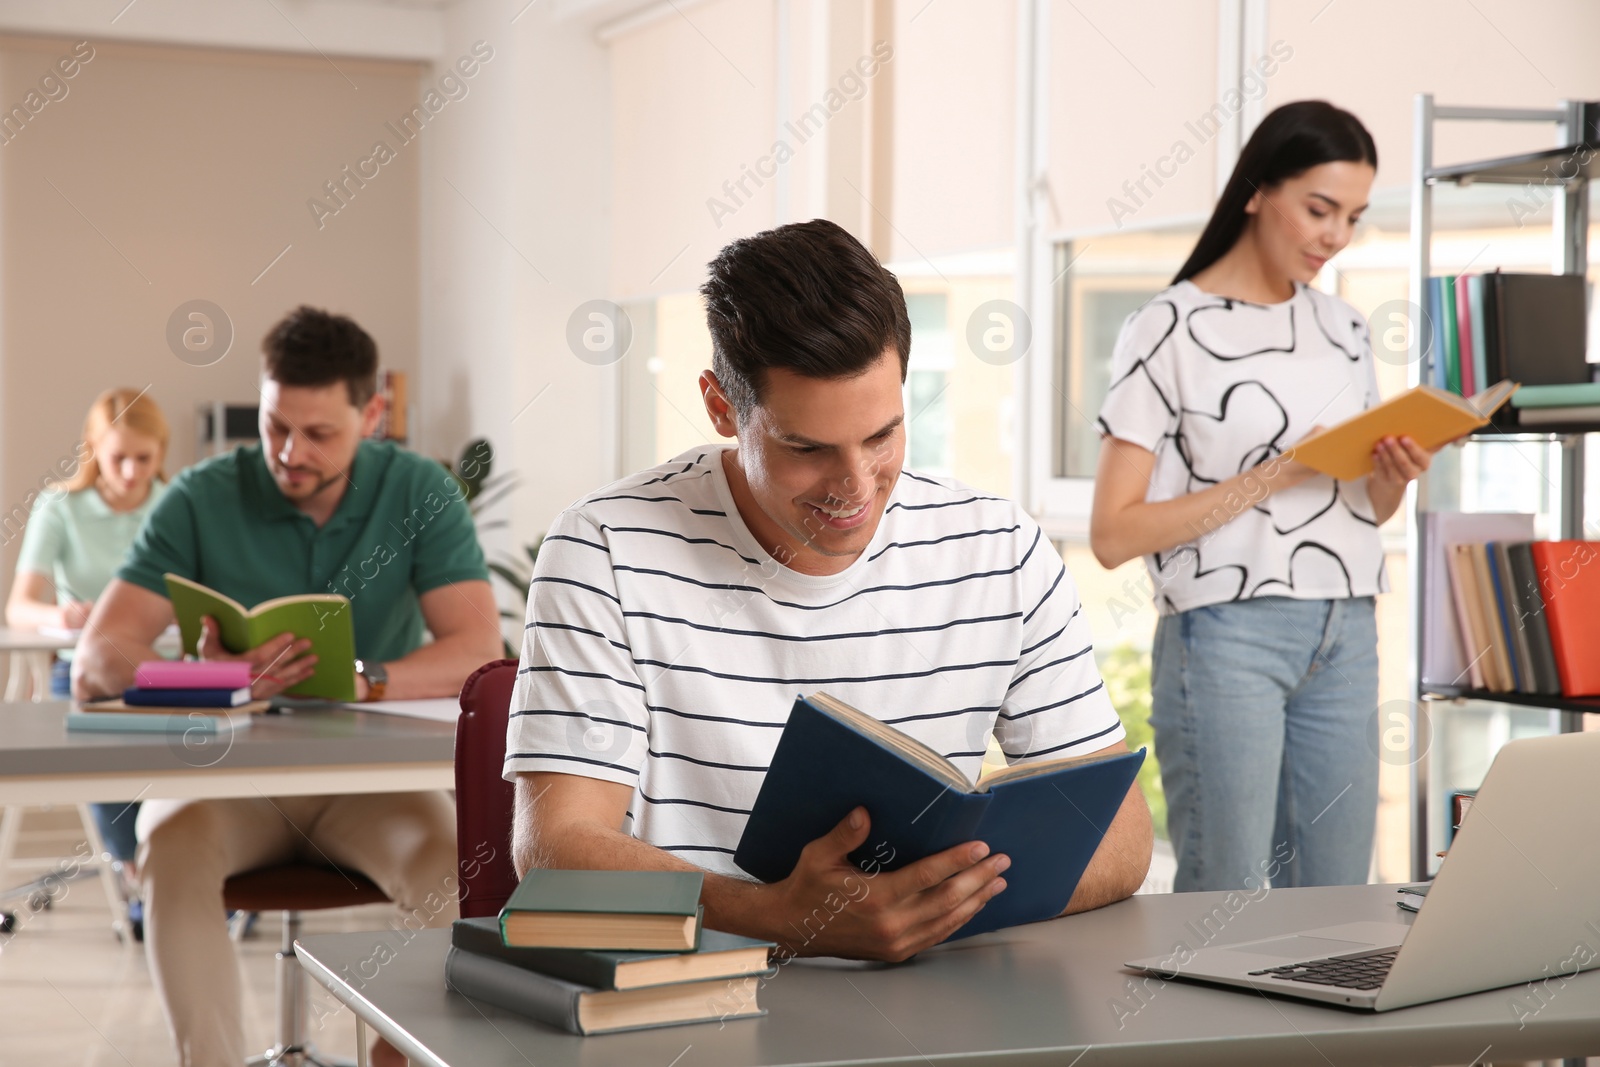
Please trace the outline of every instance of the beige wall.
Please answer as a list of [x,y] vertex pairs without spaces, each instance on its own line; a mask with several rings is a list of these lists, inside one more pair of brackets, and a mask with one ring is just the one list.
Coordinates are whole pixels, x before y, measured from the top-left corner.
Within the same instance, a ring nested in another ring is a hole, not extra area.
[[[775,171],[776,162],[767,165],[777,133],[775,7],[771,0],[714,0],[696,6],[683,17],[666,18],[620,38],[611,46],[613,166],[613,296],[630,297],[691,289],[704,277],[704,264],[728,241],[772,226],[777,182],[759,171]],[[712,199],[725,206],[727,213],[707,207]]]
[[[517,475],[520,486],[491,516],[511,523],[482,535],[492,556],[507,553],[526,564],[520,548],[544,533],[559,510],[616,476],[616,397],[610,387],[616,368],[585,363],[568,347],[566,328],[573,312],[586,301],[608,297],[610,251],[610,103],[607,52],[587,26],[558,20],[550,3],[532,4],[513,22],[499,0],[464,0],[449,7],[440,54],[451,63],[481,39],[496,53],[453,122],[426,145],[420,193],[424,251],[422,292],[423,384],[418,401],[430,452],[454,452],[470,437],[485,436],[496,446],[496,469]],[[495,581],[503,605],[521,617],[526,595]]]
[[[1217,140],[1209,126],[1189,127],[1217,103],[1217,3],[1162,4],[1158,14],[1148,6],[1108,0],[1051,3],[1049,8],[1050,80],[1047,94],[1049,202],[1044,223],[1046,230],[1094,230],[1207,211],[1212,204]],[[1134,213],[1130,217],[1107,203],[1114,198]],[[1124,190],[1123,182],[1135,183],[1135,192]]]
[[[169,470],[193,462],[196,405],[209,401],[256,402],[260,337],[284,311],[303,301],[351,315],[375,337],[385,366],[415,372],[418,365],[418,153],[382,128],[419,101],[422,67],[415,63],[307,58],[259,53],[98,43],[61,98],[44,106],[0,152],[0,498],[7,511],[26,502],[42,474],[72,449],[91,398],[110,385],[149,388],[175,428]],[[233,348],[216,364],[198,368],[179,359],[166,343],[167,318],[180,304],[198,297],[215,302],[233,321]],[[0,37],[0,99],[6,108],[23,101],[72,40]],[[391,140],[398,155],[319,228],[306,204],[342,168],[369,156],[376,139]],[[3,569],[8,582],[18,543],[7,543]]]
[[1016,72],[1016,13],[1014,0],[990,0],[984,3],[929,4],[924,0],[899,0],[895,6],[892,72],[894,77],[892,259],[904,261],[951,253],[1008,246],[1013,241]]
[[[1338,0],[1274,0],[1268,7],[1267,38],[1292,41],[1295,56],[1268,82],[1267,106],[1308,97],[1321,97],[1354,111],[1372,131],[1380,153],[1379,187],[1408,185],[1412,154],[1412,106],[1415,93],[1431,92],[1438,103],[1451,105],[1552,108],[1561,98],[1600,99],[1600,66],[1593,61],[1596,42],[1600,42],[1600,5],[1581,0],[1478,0],[1466,5],[1453,0]],[[1435,162],[1446,163],[1549,148],[1555,141],[1552,126],[1448,122],[1440,127],[1435,142]]]

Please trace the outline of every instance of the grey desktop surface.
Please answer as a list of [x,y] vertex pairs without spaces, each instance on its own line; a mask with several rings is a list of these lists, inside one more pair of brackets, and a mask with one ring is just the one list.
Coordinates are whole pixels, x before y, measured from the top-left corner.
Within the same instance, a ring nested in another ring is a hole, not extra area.
[[[324,708],[255,716],[249,729],[234,734],[226,763],[230,769],[321,765],[430,762],[453,759],[454,727],[445,723],[342,708]],[[0,776],[31,776],[60,774],[127,773],[179,770],[192,765],[172,739],[183,735],[82,732],[68,732],[64,724],[69,702],[25,703],[0,704]]]
[[521,1065],[733,1067],[839,1064],[1037,1065],[1164,1064],[1466,1064],[1491,1059],[1537,1059],[1600,1053],[1600,971],[1552,983],[1538,998],[1526,985],[1376,1014],[1136,975],[1121,966],[1124,960],[1172,951],[1174,945],[1245,941],[1307,926],[1400,918],[1393,885],[1279,890],[1251,896],[1218,893],[1140,896],[1096,912],[990,934],[931,951],[906,965],[886,968],[799,960],[784,965],[759,993],[764,1018],[579,1038],[445,991],[442,966],[450,935],[444,930],[319,935],[301,939],[300,957],[307,970],[418,1063],[438,1067]]

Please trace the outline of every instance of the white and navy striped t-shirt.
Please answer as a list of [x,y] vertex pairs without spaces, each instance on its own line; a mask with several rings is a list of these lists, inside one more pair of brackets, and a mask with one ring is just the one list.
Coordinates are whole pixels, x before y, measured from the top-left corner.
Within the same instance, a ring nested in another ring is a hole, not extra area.
[[758,545],[733,504],[719,446],[703,446],[660,466],[619,481],[564,511],[543,543],[531,588],[521,662],[511,707],[505,775],[534,771],[572,773],[634,787],[624,831],[709,870],[735,875],[732,857],[795,696],[823,690],[915,736],[975,777],[992,733],[1011,762],[1089,753],[1114,744],[1125,736],[1096,667],[1075,585],[1050,542],[1016,504],[956,484],[902,471],[871,544],[847,570],[827,576],[802,575],[779,564]]

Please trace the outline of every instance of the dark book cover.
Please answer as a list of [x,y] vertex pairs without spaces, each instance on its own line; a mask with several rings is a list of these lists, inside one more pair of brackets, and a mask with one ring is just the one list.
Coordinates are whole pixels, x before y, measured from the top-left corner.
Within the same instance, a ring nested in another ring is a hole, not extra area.
[[[501,936],[498,919],[493,916],[454,920],[452,927],[452,944],[463,951],[493,958],[512,965],[597,989],[637,988],[641,983],[627,981],[628,966],[653,961],[680,961],[722,955],[739,958],[745,950],[756,948],[767,949],[777,947],[772,943],[702,928],[699,946],[695,953],[650,952],[532,948],[505,945]],[[764,965],[754,970],[704,971],[676,981],[688,981],[735,977],[745,974],[768,975],[771,970]]]
[[1561,275],[1500,273],[1495,275],[1497,297],[1495,311],[1500,360],[1504,363],[1504,376],[1525,385],[1572,384],[1592,380],[1586,357],[1586,279],[1581,275]]
[[850,858],[867,869],[894,869],[967,841],[982,840],[1011,858],[1006,889],[954,936],[960,937],[1053,916],[1062,911],[1122,802],[1145,756],[1142,750],[1013,780],[984,791],[956,788],[873,737],[828,714],[803,697],[796,700],[734,857],[738,867],[766,882],[780,881],[792,872],[805,845],[829,832],[856,806],[865,806],[872,822],[867,842]]
[[1508,661],[1511,672],[1511,692],[1532,692],[1524,675],[1525,668],[1520,656],[1516,636],[1516,627],[1513,620],[1514,612],[1509,603],[1508,576],[1502,574],[1502,565],[1498,542],[1487,542],[1485,546],[1486,560],[1493,593],[1493,604],[1489,605],[1493,613],[1492,624],[1498,627],[1506,644]]
[[1486,376],[1489,381],[1499,381],[1506,378],[1505,364],[1500,352],[1499,323],[1497,305],[1499,298],[1496,279],[1498,272],[1478,276],[1479,286],[1477,294],[1481,303],[1482,329],[1485,350],[1484,357]]
[[952,936],[953,940],[1061,914],[1136,778],[1146,754],[1141,750],[998,784],[991,790],[994,800],[977,830],[976,838],[985,841],[994,853],[1005,853],[1013,863],[1004,876],[1008,887],[989,901],[977,915]]
[[1535,692],[1550,695],[1561,694],[1561,683],[1543,600],[1538,587],[1538,576],[1531,545],[1525,541],[1507,544],[1514,587],[1520,602],[1521,623],[1526,632],[1536,685]]
[[[623,991],[601,990],[534,971],[452,946],[446,955],[445,978],[447,990],[578,1035],[621,1031],[761,1015],[755,1004],[757,978],[716,979],[670,987]],[[585,1023],[590,1006],[609,1008],[610,1025]],[[663,992],[671,1003],[662,1006]]]
[[502,917],[515,912],[660,915],[691,917],[697,914],[703,878],[701,872],[534,869],[529,870],[502,910]]
[[251,701],[251,688],[246,686],[238,689],[216,688],[147,688],[131,687],[124,690],[123,701],[130,706],[187,707],[238,707]]

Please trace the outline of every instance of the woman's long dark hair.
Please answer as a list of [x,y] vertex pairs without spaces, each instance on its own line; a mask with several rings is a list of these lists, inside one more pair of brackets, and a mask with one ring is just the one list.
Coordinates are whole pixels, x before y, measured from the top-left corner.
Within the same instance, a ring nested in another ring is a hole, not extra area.
[[1247,218],[1245,207],[1253,195],[1319,165],[1331,162],[1358,162],[1377,168],[1377,151],[1370,133],[1354,115],[1323,100],[1302,100],[1282,105],[1267,115],[1249,138],[1206,226],[1187,260],[1174,277],[1172,285],[1187,280],[1217,261],[1234,246],[1243,231]]

